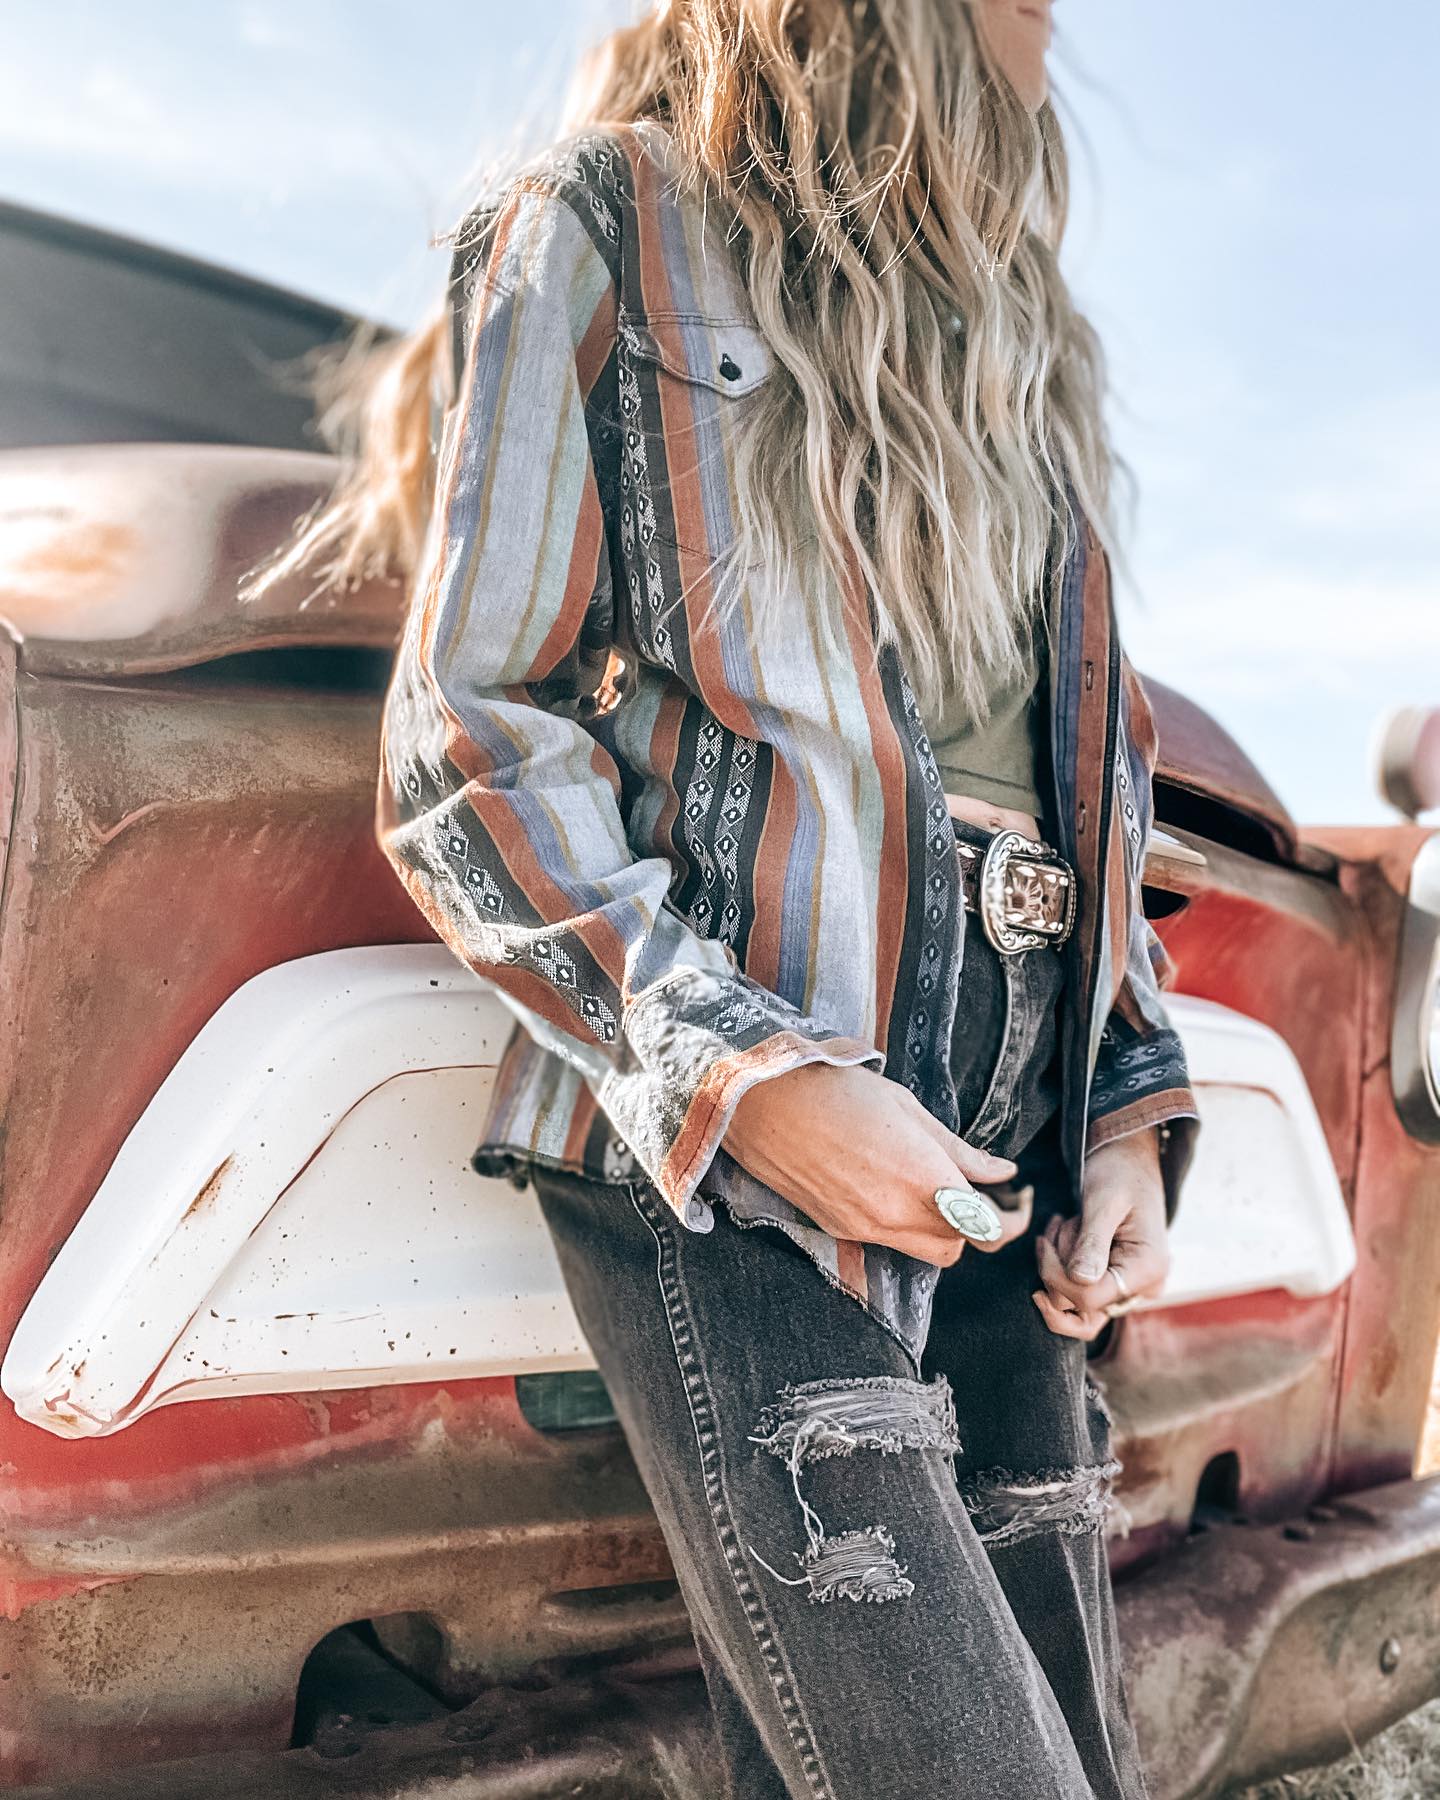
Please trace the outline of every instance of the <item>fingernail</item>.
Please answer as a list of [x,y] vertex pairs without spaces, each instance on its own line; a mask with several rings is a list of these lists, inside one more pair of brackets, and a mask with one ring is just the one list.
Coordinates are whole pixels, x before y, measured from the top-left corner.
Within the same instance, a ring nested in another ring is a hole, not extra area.
[[1068,1271],[1072,1279],[1084,1282],[1090,1282],[1098,1279],[1104,1270],[1099,1263],[1088,1259],[1078,1259],[1069,1266]]

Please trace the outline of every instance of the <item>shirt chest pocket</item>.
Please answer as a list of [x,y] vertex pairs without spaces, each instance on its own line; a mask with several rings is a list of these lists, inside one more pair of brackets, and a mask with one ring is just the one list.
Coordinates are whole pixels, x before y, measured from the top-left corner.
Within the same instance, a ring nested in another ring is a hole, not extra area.
[[620,392],[625,502],[631,512],[643,555],[656,545],[714,561],[729,553],[736,536],[735,469],[743,434],[752,426],[776,367],[773,351],[753,322],[701,314],[621,315],[619,332]]

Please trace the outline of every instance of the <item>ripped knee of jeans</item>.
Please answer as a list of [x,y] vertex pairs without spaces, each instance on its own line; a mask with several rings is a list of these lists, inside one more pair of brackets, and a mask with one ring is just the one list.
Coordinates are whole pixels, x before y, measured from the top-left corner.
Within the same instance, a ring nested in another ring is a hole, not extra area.
[[964,1483],[960,1493],[982,1542],[990,1549],[1016,1544],[1046,1532],[1075,1535],[1100,1532],[1112,1524],[1123,1534],[1129,1533],[1129,1517],[1114,1491],[1113,1482],[1122,1465],[1113,1457],[1100,1463],[1022,1474],[1003,1468],[990,1469]]
[[793,1580],[769,1571],[788,1585],[807,1586],[812,1603],[845,1598],[880,1602],[909,1596],[915,1587],[898,1561],[894,1539],[881,1523],[830,1535],[801,1490],[801,1471],[812,1462],[869,1451],[889,1454],[932,1449],[951,1455],[959,1451],[953,1396],[943,1374],[928,1384],[896,1377],[838,1378],[784,1386],[777,1401],[764,1409],[751,1441],[785,1461],[804,1522],[808,1545],[795,1558],[803,1573]]
[[1083,1379],[1084,1409],[1089,1427],[1090,1459],[1067,1467],[1052,1467],[1028,1474],[997,1466],[972,1475],[961,1484],[961,1495],[982,1542],[991,1549],[1026,1541],[1046,1532],[1074,1535],[1113,1531],[1117,1535],[1128,1536],[1133,1520],[1115,1490],[1115,1481],[1123,1466],[1111,1450],[1115,1418],[1104,1390],[1087,1366]]

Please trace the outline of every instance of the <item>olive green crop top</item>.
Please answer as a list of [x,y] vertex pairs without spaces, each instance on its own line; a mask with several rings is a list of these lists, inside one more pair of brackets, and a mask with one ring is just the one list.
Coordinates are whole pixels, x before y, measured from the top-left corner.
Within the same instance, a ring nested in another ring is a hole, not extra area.
[[1039,817],[1043,811],[1039,791],[1037,736],[1042,718],[1038,661],[1033,638],[1028,640],[1026,665],[1020,676],[992,687],[990,717],[978,730],[958,704],[945,703],[939,716],[927,716],[925,724],[946,792],[971,795]]

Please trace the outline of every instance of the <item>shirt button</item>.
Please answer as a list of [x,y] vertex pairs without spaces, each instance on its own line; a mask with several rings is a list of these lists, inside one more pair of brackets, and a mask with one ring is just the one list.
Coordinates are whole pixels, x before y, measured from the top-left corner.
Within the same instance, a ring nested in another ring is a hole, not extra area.
[[711,1206],[699,1196],[692,1196],[685,1204],[683,1221],[687,1228],[701,1234],[709,1233],[714,1228],[714,1215]]

